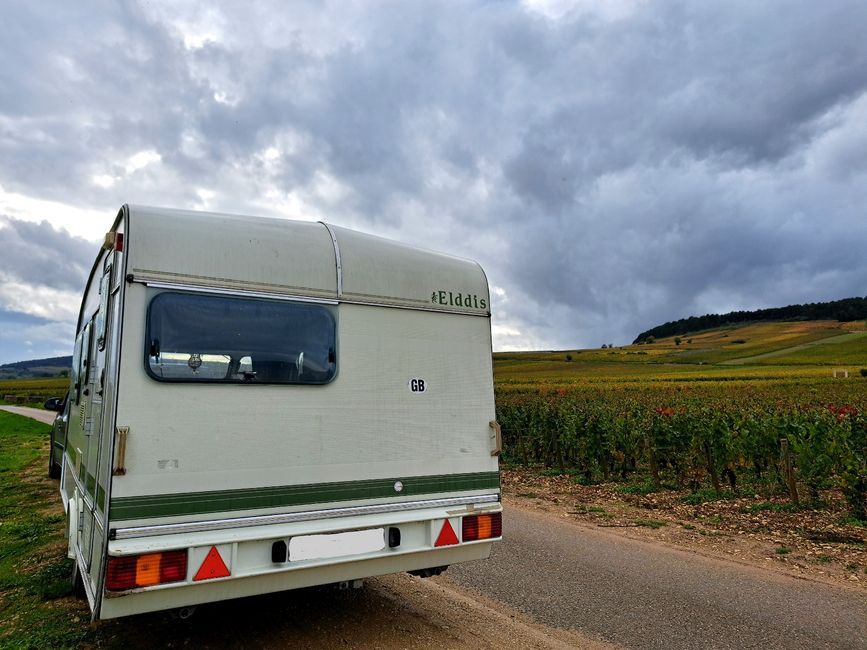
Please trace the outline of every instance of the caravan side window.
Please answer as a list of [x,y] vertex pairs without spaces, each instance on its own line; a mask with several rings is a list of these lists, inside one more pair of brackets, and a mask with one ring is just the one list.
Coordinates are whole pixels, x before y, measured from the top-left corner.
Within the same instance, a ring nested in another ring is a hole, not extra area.
[[259,384],[264,383],[293,384],[325,384],[332,380],[336,371],[336,321],[331,307],[317,304],[201,294],[166,292],[154,296],[148,308],[145,348],[145,365],[149,376],[161,381]]
[[82,352],[83,330],[76,335],[73,355],[71,373],[71,382],[74,389],[74,393],[73,402],[78,403],[81,390],[81,384],[80,367]]

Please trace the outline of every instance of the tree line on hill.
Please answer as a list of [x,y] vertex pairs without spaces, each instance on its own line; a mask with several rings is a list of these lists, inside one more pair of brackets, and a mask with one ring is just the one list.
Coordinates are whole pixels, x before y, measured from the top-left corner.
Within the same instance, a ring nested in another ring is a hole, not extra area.
[[635,344],[644,343],[651,340],[738,324],[760,321],[836,320],[841,322],[867,319],[867,296],[827,302],[791,305],[785,307],[764,309],[749,311],[737,311],[724,314],[709,314],[697,317],[691,317],[669,322],[640,333],[633,342]]
[[0,379],[41,378],[64,376],[68,376],[71,366],[72,356],[63,356],[22,361],[0,365]]

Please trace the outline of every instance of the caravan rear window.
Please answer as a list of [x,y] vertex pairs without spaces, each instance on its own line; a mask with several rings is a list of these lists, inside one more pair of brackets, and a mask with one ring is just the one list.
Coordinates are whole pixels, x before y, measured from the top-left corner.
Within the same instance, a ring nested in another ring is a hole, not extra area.
[[147,371],[151,377],[160,381],[261,384],[326,384],[333,378],[336,370],[336,322],[331,308],[325,305],[212,295],[166,292],[154,296],[148,308],[145,358]]

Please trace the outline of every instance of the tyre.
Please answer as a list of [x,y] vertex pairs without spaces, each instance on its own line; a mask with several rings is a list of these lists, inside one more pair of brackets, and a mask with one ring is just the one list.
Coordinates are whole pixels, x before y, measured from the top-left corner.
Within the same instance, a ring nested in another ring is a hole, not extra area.
[[72,593],[76,598],[86,599],[87,596],[83,581],[83,577],[79,569],[77,561],[74,561],[71,578]]
[[50,436],[50,445],[48,463],[48,476],[52,479],[59,479],[61,474],[61,465],[55,461],[55,429],[53,426]]

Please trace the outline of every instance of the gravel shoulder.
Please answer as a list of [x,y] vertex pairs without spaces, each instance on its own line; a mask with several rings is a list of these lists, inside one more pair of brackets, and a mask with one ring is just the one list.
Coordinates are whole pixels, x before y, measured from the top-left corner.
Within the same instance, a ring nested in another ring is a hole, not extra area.
[[655,542],[668,547],[684,549],[704,555],[759,567],[781,573],[858,590],[867,595],[867,527],[844,522],[842,497],[831,492],[822,495],[828,506],[821,509],[790,509],[787,500],[774,496],[750,495],[695,504],[684,503],[682,491],[663,491],[645,495],[618,493],[611,485],[582,486],[567,476],[545,477],[521,470],[504,470],[502,475],[505,505],[548,513],[554,517],[623,537]]

